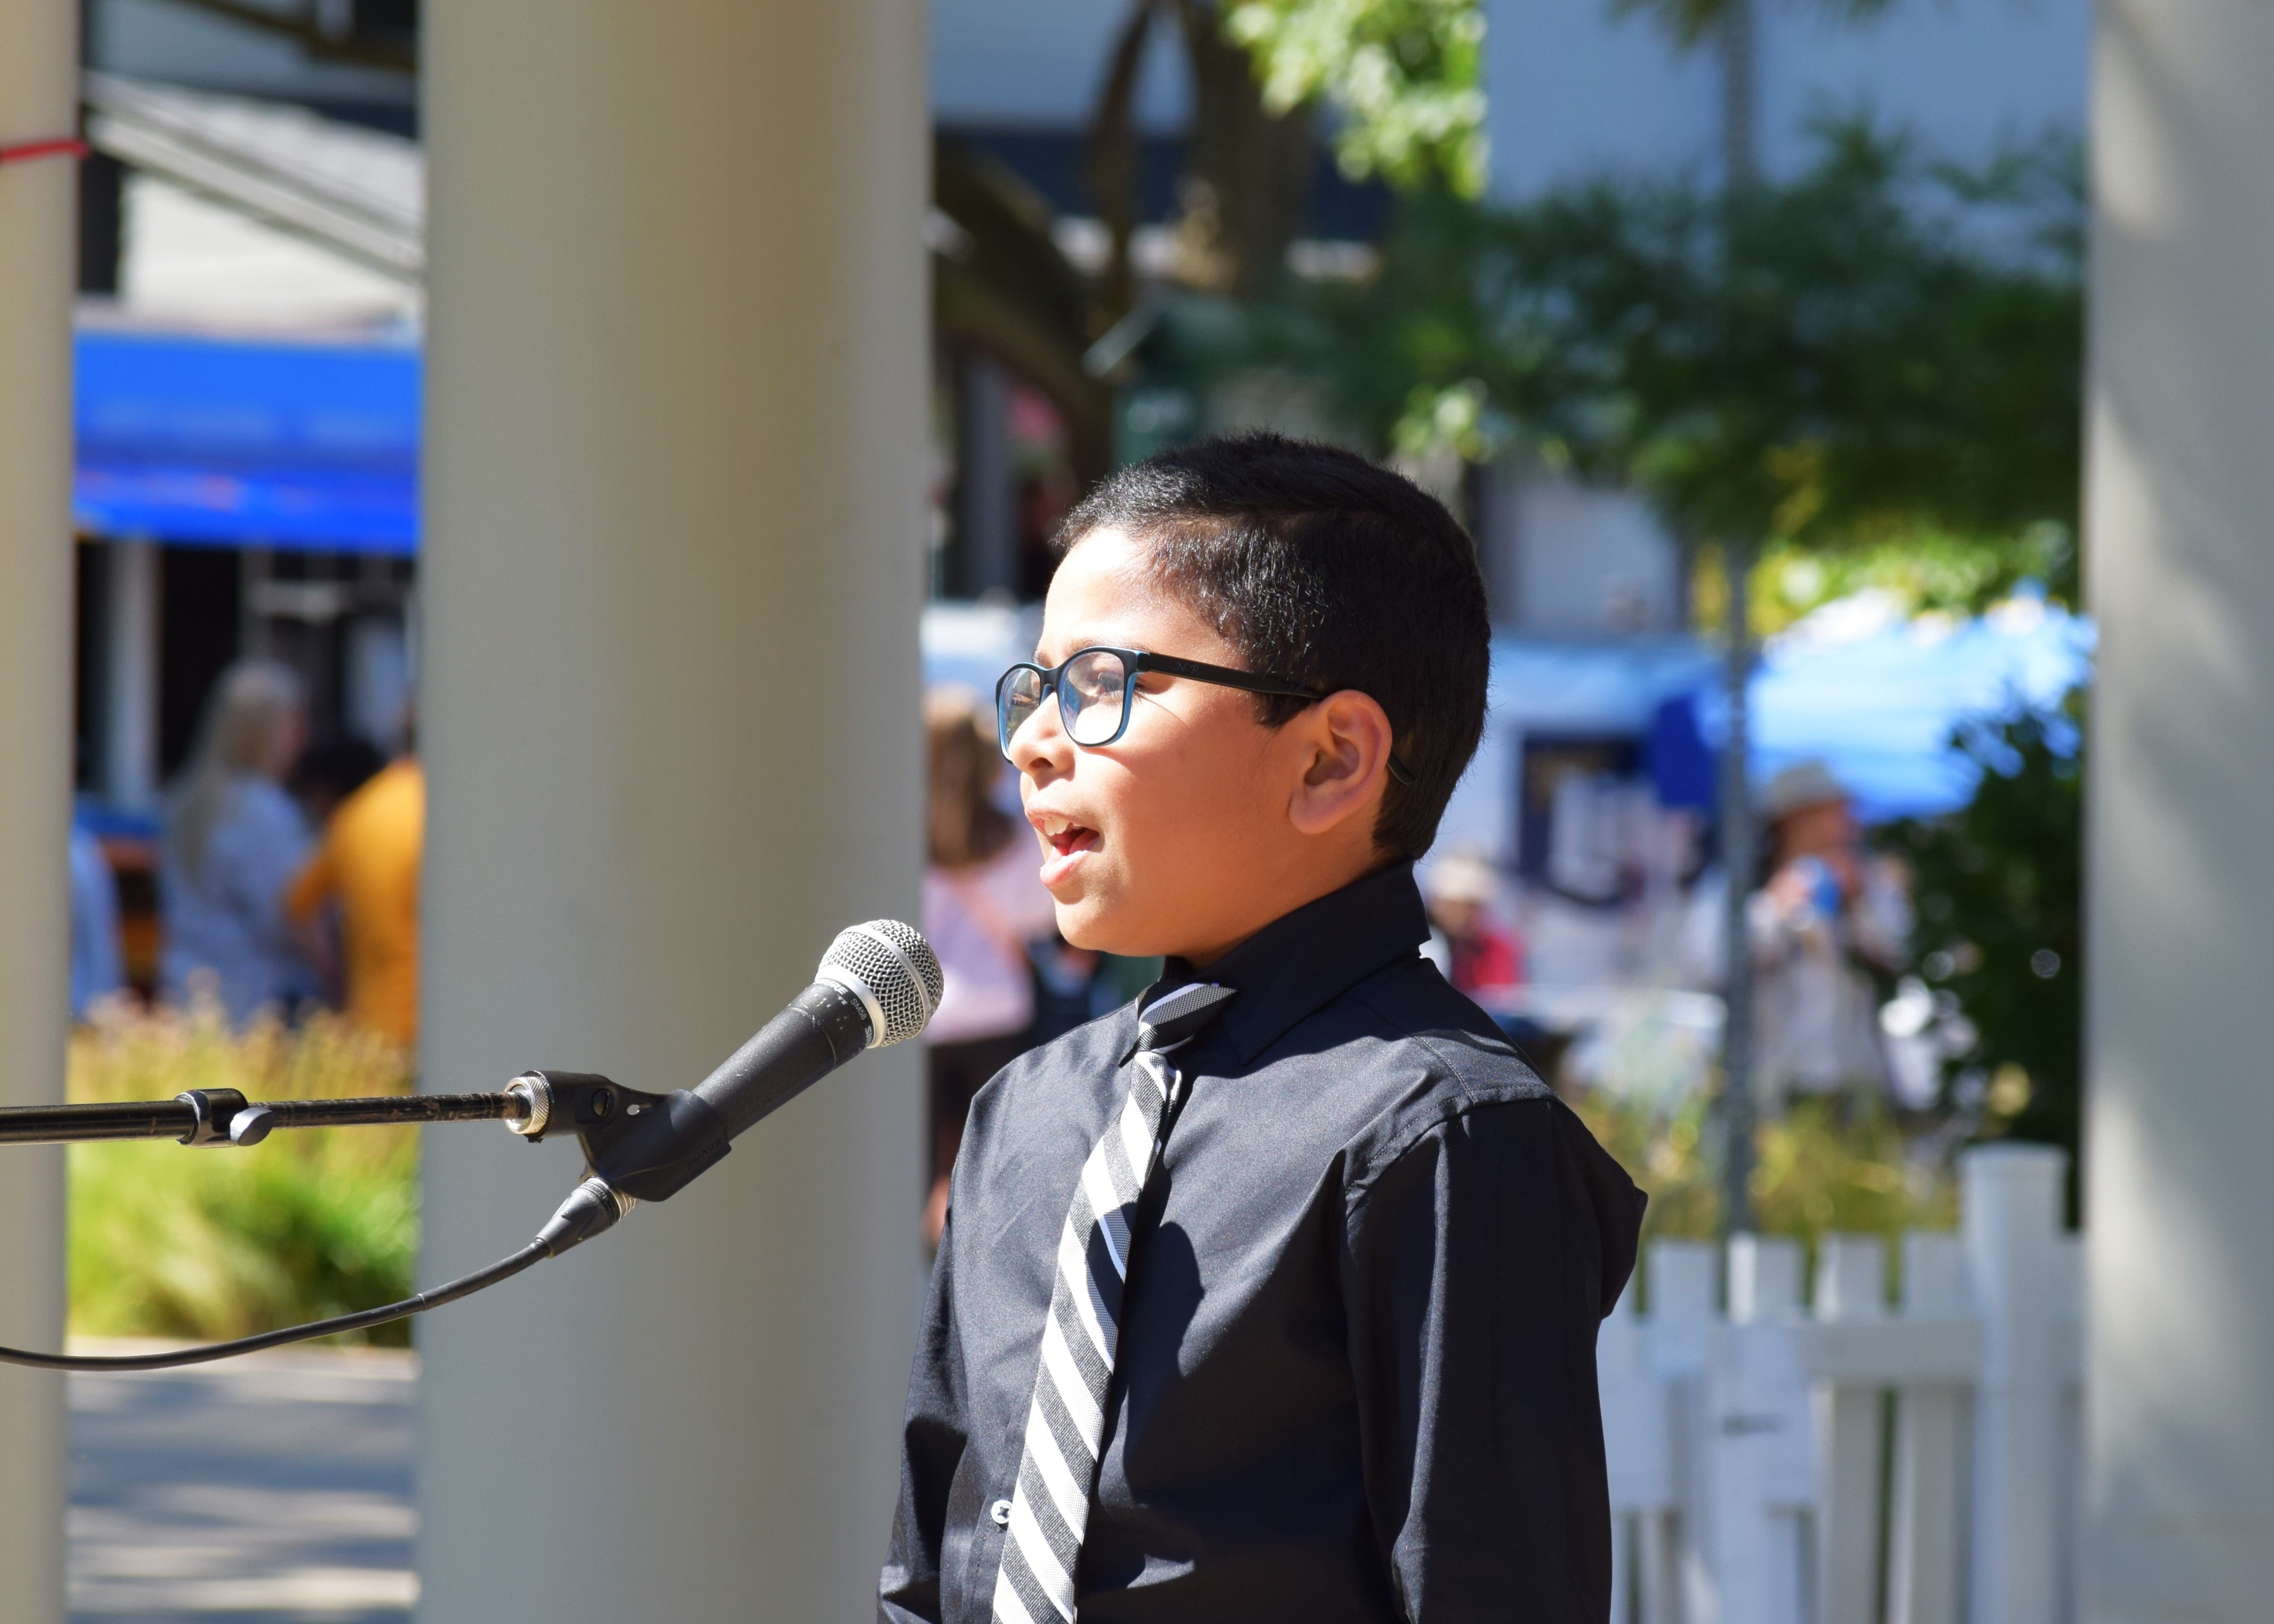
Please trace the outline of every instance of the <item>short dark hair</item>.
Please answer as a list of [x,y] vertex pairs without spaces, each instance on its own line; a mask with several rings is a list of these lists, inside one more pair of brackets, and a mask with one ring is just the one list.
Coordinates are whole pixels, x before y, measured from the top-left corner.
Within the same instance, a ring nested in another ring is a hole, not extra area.
[[[1407,479],[1341,448],[1261,432],[1201,440],[1115,471],[1070,512],[1058,536],[1061,555],[1098,530],[1118,529],[1149,546],[1158,575],[1213,623],[1250,669],[1325,690],[1359,689],[1382,704],[1392,727],[1396,755],[1415,781],[1389,784],[1374,833],[1377,846],[1404,858],[1417,858],[1431,846],[1444,808],[1482,733],[1488,674],[1490,622],[1474,543],[1442,504]],[[1306,707],[1299,698],[1258,696],[1262,722],[1277,728]]]

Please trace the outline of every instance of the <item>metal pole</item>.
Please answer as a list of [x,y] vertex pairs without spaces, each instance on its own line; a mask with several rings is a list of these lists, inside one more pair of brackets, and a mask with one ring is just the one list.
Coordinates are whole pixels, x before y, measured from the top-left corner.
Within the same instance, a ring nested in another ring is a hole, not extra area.
[[[1758,858],[1748,773],[1749,734],[1748,683],[1752,662],[1747,611],[1753,547],[1749,540],[1724,538],[1722,552],[1727,585],[1725,684],[1728,724],[1720,766],[1722,861],[1728,879],[1724,921],[1726,1010],[1721,1101],[1723,1229],[1727,1235],[1749,1231],[1754,1223],[1750,1183],[1754,1161],[1753,1031],[1752,969],[1748,909]],[[1720,34],[1723,73],[1722,136],[1726,183],[1733,192],[1758,180],[1758,45],[1753,0],[1728,0]]]
[[[418,1094],[353,1099],[249,1101],[230,1091],[192,1091],[201,1095],[224,1094],[238,1110],[255,1107],[264,1114],[264,1131],[372,1125],[415,1125],[459,1122],[516,1121],[525,1115],[527,1105],[516,1095],[504,1092],[462,1095]],[[0,1109],[0,1146],[142,1139],[186,1139],[200,1119],[186,1094],[169,1101],[124,1101]]]
[[1722,139],[1725,180],[1732,187],[1750,184],[1758,177],[1758,34],[1752,0],[1727,0],[1718,38],[1722,66]]
[[157,732],[160,605],[160,556],[157,544],[145,536],[116,538],[106,546],[106,642],[103,685],[102,784],[106,796],[116,808],[139,811],[150,808],[156,796],[158,763]]
[[1728,590],[1724,680],[1728,722],[1719,763],[1721,858],[1728,881],[1724,920],[1726,1010],[1720,1114],[1722,1147],[1723,1229],[1728,1235],[1750,1230],[1754,1219],[1749,1183],[1753,1168],[1756,1116],[1753,1092],[1753,969],[1750,944],[1749,906],[1758,860],[1756,827],[1748,775],[1749,734],[1748,685],[1752,660],[1746,605],[1751,550],[1740,543],[1724,543],[1723,555]]
[[973,352],[963,357],[957,367],[955,444],[957,455],[954,549],[960,556],[960,595],[975,598],[1016,593],[1020,586],[1016,479],[1010,434],[1011,381],[1003,366],[990,357]]

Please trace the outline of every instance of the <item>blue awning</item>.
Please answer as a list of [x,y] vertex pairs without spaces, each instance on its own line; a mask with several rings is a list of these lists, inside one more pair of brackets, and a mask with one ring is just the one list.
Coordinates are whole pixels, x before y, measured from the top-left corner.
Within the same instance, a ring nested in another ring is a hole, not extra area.
[[[1950,742],[1962,725],[2054,708],[2071,688],[2090,680],[2096,633],[2091,622],[2031,597],[2022,596],[1967,621],[1905,620],[1888,613],[1829,634],[1773,641],[1751,684],[1751,773],[1757,786],[1784,767],[1820,759],[1855,796],[1857,813],[1869,822],[1947,813],[1969,803],[1979,778],[1979,767]],[[1706,744],[1717,747],[1727,733],[1727,703],[1718,688],[1708,684],[1694,696],[1698,730]]]
[[146,536],[176,543],[395,554],[415,553],[418,530],[419,351],[406,343],[275,342],[89,329],[77,335],[75,523],[93,534]]

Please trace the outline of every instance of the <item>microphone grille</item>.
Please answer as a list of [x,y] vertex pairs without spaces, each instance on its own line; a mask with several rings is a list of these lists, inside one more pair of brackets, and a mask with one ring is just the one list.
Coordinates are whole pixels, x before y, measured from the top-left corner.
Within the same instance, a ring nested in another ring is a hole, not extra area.
[[944,988],[944,974],[936,955],[920,931],[902,921],[882,919],[841,930],[823,957],[819,969],[825,977],[847,976],[858,981],[870,994],[882,1019],[882,1030],[873,1036],[873,1048],[900,1042],[921,1033],[937,1008]]

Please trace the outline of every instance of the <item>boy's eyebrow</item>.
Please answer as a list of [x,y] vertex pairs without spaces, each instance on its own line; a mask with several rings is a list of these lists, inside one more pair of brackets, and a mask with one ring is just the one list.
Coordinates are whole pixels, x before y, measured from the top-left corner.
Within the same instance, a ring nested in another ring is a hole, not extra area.
[[[1046,653],[1047,642],[1038,641],[1032,658],[1035,664],[1047,669],[1054,667],[1058,662],[1050,659]],[[1107,645],[1106,641],[1096,637],[1089,637],[1071,642],[1068,646],[1069,658],[1074,651]]]

